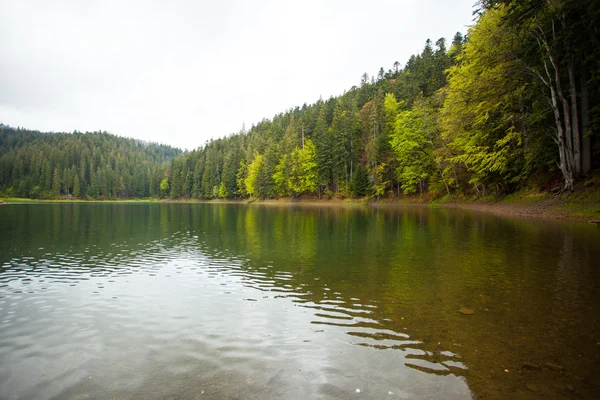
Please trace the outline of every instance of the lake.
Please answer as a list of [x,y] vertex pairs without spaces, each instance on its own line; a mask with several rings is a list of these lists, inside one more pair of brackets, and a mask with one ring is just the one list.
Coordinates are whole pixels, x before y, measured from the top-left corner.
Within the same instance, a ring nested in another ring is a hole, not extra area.
[[593,224],[509,218],[460,210],[404,207],[128,203],[59,204],[11,204],[0,206],[0,399],[440,399],[591,399],[600,397],[600,229]]

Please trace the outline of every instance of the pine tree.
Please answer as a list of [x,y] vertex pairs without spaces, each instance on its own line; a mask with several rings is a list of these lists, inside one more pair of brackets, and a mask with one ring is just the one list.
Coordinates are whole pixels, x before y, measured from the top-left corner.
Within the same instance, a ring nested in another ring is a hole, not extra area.
[[80,188],[79,176],[76,174],[74,179],[73,190],[73,195],[77,198],[79,198],[81,193]]
[[61,183],[62,185],[61,179],[61,175],[59,171],[58,167],[54,169],[52,184],[52,192],[54,196],[58,197],[60,195]]

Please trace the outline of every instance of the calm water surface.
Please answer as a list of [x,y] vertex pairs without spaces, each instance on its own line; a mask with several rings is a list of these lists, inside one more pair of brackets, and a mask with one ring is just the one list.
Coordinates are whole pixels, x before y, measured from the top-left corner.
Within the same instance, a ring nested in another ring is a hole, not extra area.
[[[0,206],[0,399],[330,399],[368,398],[373,399],[555,399],[600,398],[600,229],[591,224],[509,219],[457,210],[357,207],[314,207],[195,204],[14,204]],[[458,313],[461,306],[475,311],[471,316]]]

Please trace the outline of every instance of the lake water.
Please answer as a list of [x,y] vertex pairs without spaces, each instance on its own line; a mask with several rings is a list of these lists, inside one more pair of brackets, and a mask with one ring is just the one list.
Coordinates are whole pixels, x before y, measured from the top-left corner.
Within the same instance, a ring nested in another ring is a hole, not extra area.
[[[13,204],[0,206],[0,399],[281,399],[543,399],[600,398],[600,229],[593,224],[511,219],[459,210],[394,207],[103,203],[99,204]],[[462,307],[475,312],[469,316],[458,311]]]

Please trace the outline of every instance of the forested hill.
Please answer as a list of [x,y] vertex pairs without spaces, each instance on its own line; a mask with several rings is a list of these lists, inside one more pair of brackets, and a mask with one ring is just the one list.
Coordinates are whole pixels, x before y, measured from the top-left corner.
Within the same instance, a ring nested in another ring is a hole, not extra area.
[[0,124],[0,188],[6,195],[39,198],[55,198],[59,196],[89,197],[109,199],[158,196],[160,181],[167,171],[171,160],[182,154],[181,150],[168,146],[115,136],[104,132],[70,133],[44,133],[8,127]]
[[[443,37],[434,42],[427,40],[422,51],[408,59],[403,66],[398,61],[370,76],[365,72],[360,82],[342,95],[292,109],[263,120],[245,131],[212,141],[194,151],[175,157],[179,151],[104,134],[40,135],[31,140],[3,138],[0,162],[0,190],[25,196],[72,194],[78,197],[111,198],[156,196],[175,198],[221,198],[299,196],[369,196],[380,197],[427,193],[433,197],[451,193],[506,194],[531,186],[572,190],[600,169],[600,2],[567,0],[479,0],[477,19],[466,35],[457,32],[450,44]],[[17,149],[6,145],[8,141],[23,142]],[[4,128],[5,136],[15,135]],[[160,164],[170,160],[167,169]]]
[[477,20],[465,37],[458,32],[449,45],[442,39],[426,42],[422,53],[412,56],[403,67],[397,61],[388,69],[381,68],[375,76],[363,75],[360,83],[340,96],[295,108],[260,122],[246,132],[210,142],[205,147],[173,160],[168,176],[162,182],[163,195],[173,197],[268,197],[308,195],[343,196],[390,196],[428,192],[433,196],[454,192],[503,195],[531,185],[548,188],[561,187],[570,191],[599,167],[600,141],[598,137],[600,117],[600,2],[519,0],[482,0]]

